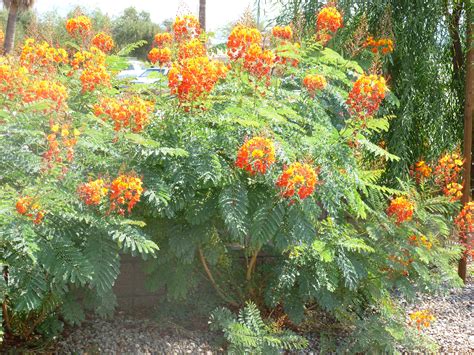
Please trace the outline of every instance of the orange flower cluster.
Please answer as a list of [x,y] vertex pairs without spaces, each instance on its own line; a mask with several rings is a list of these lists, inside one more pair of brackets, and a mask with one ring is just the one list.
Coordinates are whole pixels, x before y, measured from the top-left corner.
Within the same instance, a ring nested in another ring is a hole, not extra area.
[[343,19],[341,13],[335,7],[329,6],[324,8],[317,14],[317,27],[318,31],[329,32],[335,33],[339,28],[343,27]]
[[363,118],[374,115],[373,114],[378,110],[381,103],[385,97],[387,90],[385,79],[381,76],[375,75],[362,75],[355,83],[350,93],[346,103],[348,104],[350,115],[356,115]]
[[254,137],[243,144],[240,148],[237,154],[236,166],[247,171],[252,175],[257,173],[265,174],[268,168],[270,168],[275,162],[275,148],[273,142],[269,139],[261,137]]
[[96,34],[92,40],[91,44],[98,48],[105,53],[107,53],[111,51],[115,45],[113,40],[112,37],[107,34],[103,32],[99,32],[101,33]]
[[458,183],[450,183],[445,187],[443,188],[443,192],[445,196],[450,197],[450,200],[454,202],[455,201],[457,201],[461,199],[463,194],[462,189],[463,191],[463,185]]
[[428,250],[430,250],[432,248],[432,244],[427,237],[423,235],[419,236],[415,235],[413,235],[409,237],[409,243],[414,246],[423,246]]
[[154,37],[154,43],[159,46],[161,46],[167,44],[171,44],[173,40],[173,38],[171,34],[167,32],[162,32],[164,33],[157,33]]
[[240,58],[244,57],[249,48],[253,45],[256,44],[260,45],[262,41],[262,36],[260,32],[256,28],[252,28],[241,25],[236,25],[238,26],[234,27],[229,37],[227,43],[227,51],[228,55],[231,60],[236,60]]
[[85,37],[90,34],[92,26],[92,22],[91,22],[90,18],[81,15],[75,18],[68,19],[66,23],[66,29],[69,34],[73,36]]
[[318,176],[316,171],[308,164],[297,162],[295,162],[285,169],[278,179],[276,184],[282,191],[282,196],[289,198],[294,197],[296,193],[300,199],[305,199],[313,193],[318,182]]
[[154,105],[152,102],[143,100],[138,95],[125,98],[103,98],[99,103],[94,105],[93,109],[96,116],[105,120],[109,119],[113,121],[115,126],[115,131],[119,131],[126,128],[130,128],[132,132],[140,132],[149,123],[149,115],[152,113]]
[[173,24],[173,30],[175,39],[178,43],[185,40],[188,40],[199,37],[202,31],[198,20],[195,16],[191,15],[186,15],[182,17],[178,16],[175,20]]
[[110,207],[109,211],[117,211],[120,215],[124,215],[126,210],[130,213],[133,208],[139,201],[144,190],[142,186],[142,180],[138,177],[132,174],[122,174],[115,179],[110,183],[101,178],[79,185],[77,190],[80,198],[87,205],[100,205],[105,197],[110,193],[109,197]]
[[434,315],[428,310],[420,310],[422,311],[417,311],[412,313],[409,315],[411,322],[415,322],[418,330],[421,330],[422,327],[428,328],[435,319]]
[[50,46],[47,42],[35,43],[34,39],[29,38],[25,40],[20,57],[20,65],[26,67],[30,71],[37,73],[38,71],[35,66],[45,68],[49,71],[55,70],[57,64],[68,64],[68,53],[62,48],[55,48]]
[[109,190],[107,186],[108,184],[102,179],[98,179],[79,185],[78,189],[78,193],[80,197],[86,205],[98,205],[102,202],[102,198],[106,196]]
[[144,190],[142,186],[142,180],[136,176],[130,175],[121,175],[110,183],[110,199],[111,203],[110,208],[113,212],[116,210],[119,214],[124,215],[125,211],[125,206],[127,207],[127,211],[130,213],[134,206],[139,202],[141,195]]
[[463,186],[461,181],[462,177],[461,176],[464,162],[458,153],[447,153],[439,159],[434,173],[435,177],[435,183],[442,189],[443,193],[454,201],[459,200],[462,196],[462,190]]
[[34,81],[29,84],[24,94],[23,99],[25,103],[35,102],[41,100],[50,100],[56,104],[56,109],[62,106],[66,100],[68,96],[66,87],[60,83],[53,82],[48,80],[42,80],[40,81]]
[[28,196],[24,196],[19,199],[16,204],[16,209],[19,214],[27,216],[28,218],[32,220],[34,224],[40,224],[44,217],[45,213],[41,208],[38,202],[35,201],[32,197]]
[[152,64],[158,63],[161,66],[166,65],[164,64],[170,63],[171,59],[171,49],[167,47],[163,48],[153,48],[148,54],[148,58]]
[[272,35],[276,38],[280,38],[282,39],[289,40],[292,38],[293,34],[293,32],[290,26],[280,27],[282,26],[275,26],[272,30]]
[[148,58],[152,64],[158,63],[160,67],[167,64],[171,63],[172,54],[172,50],[168,47],[164,47],[165,44],[172,44],[172,37],[170,33],[164,32],[166,33],[159,33],[155,35],[154,41],[158,47],[156,48],[152,48],[148,54]]
[[327,86],[327,82],[325,78],[321,75],[317,74],[308,74],[304,77],[303,81],[303,84],[306,88],[312,97],[313,96],[315,95],[317,91],[322,90]]
[[262,50],[261,46],[257,44],[252,44],[245,54],[244,59],[244,67],[248,72],[259,80],[266,78],[266,84],[269,85],[270,81],[270,74],[272,69],[275,64],[275,56],[273,52],[269,50]]
[[212,61],[207,57],[195,57],[183,60],[178,63],[174,64],[168,75],[169,85],[170,90],[173,95],[177,95],[180,102],[193,102],[205,98],[207,94],[211,91],[219,79],[224,78],[227,72],[227,68],[223,63],[216,61]]
[[[77,143],[77,139],[80,134],[79,130],[75,129],[71,129],[71,124],[51,124],[51,133],[47,135],[48,149],[43,156],[44,161],[47,163],[48,168],[51,168],[54,162],[61,163],[65,159],[71,163],[74,158],[74,148]],[[66,153],[65,158],[62,153],[64,148]]]
[[79,51],[74,54],[71,64],[74,70],[82,70],[80,77],[83,92],[92,91],[99,85],[110,86],[110,76],[106,69],[105,58],[105,54],[99,48],[92,46],[89,51]]
[[423,181],[425,179],[430,177],[432,173],[432,168],[423,160],[419,160],[421,161],[416,162],[414,166],[415,167],[411,169],[410,173],[415,176],[416,181],[419,182]]
[[388,216],[396,216],[396,222],[399,224],[403,222],[411,220],[414,212],[414,207],[413,203],[404,197],[398,197],[393,199],[387,209]]
[[390,39],[383,38],[378,40],[376,40],[371,36],[370,35],[367,39],[366,43],[364,45],[365,47],[369,47],[374,54],[381,52],[383,54],[388,54],[392,52],[393,52],[394,47],[393,46],[393,41]]
[[23,67],[15,68],[11,65],[5,62],[5,63],[0,62],[0,93],[6,96],[9,100],[13,100],[17,97],[22,97],[24,94],[25,86],[28,84],[27,69]]
[[461,240],[463,240],[464,247],[466,248],[466,254],[470,254],[474,257],[473,252],[474,249],[472,243],[469,245],[468,235],[474,233],[474,202],[468,202],[463,208],[459,214],[455,219],[455,223],[458,229]]
[[180,45],[178,49],[178,60],[182,60],[193,57],[202,57],[206,56],[206,49],[202,43],[199,39],[192,39],[188,41],[183,41]]

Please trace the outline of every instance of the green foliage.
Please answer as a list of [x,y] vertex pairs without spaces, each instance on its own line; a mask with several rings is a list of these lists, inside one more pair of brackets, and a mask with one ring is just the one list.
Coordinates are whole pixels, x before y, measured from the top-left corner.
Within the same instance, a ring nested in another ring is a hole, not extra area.
[[293,351],[304,349],[308,345],[306,339],[290,331],[286,330],[273,329],[262,320],[259,310],[254,303],[249,302],[240,311],[237,317],[226,308],[216,309],[211,315],[210,323],[211,329],[223,331],[225,337],[230,344],[229,348],[227,349],[230,354],[278,354],[283,350]]

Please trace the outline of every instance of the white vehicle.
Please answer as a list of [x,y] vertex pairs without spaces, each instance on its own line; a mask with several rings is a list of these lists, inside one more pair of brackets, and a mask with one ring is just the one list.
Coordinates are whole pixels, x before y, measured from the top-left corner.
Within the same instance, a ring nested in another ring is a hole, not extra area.
[[118,73],[117,78],[120,79],[131,78],[135,78],[137,77],[144,72],[145,68],[143,63],[139,61],[131,60],[129,61],[128,62],[129,66],[124,70]]
[[151,84],[166,80],[167,80],[167,76],[169,71],[169,68],[148,68],[140,74],[135,80],[132,80],[132,83],[137,84]]

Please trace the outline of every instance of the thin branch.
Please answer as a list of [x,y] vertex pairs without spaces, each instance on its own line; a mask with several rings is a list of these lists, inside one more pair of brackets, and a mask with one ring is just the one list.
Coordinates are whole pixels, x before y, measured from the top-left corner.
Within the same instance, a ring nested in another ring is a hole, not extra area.
[[201,248],[198,248],[198,252],[199,254],[200,260],[207,275],[209,280],[219,296],[228,303],[232,306],[237,308],[239,305],[233,301],[229,300],[228,298],[219,287],[216,282],[208,266],[205,258]]

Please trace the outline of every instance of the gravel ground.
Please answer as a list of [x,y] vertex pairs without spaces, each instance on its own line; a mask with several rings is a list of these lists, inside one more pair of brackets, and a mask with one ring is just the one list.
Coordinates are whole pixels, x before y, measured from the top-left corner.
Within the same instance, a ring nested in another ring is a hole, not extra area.
[[113,319],[105,320],[93,318],[85,321],[80,327],[70,329],[51,351],[59,353],[100,354],[176,354],[222,354],[223,350],[209,344],[213,342],[213,335],[204,331],[190,331],[172,323],[161,324],[146,318],[140,318],[118,313]]
[[[224,352],[217,345],[216,336],[203,329],[196,331],[190,331],[170,322],[161,323],[142,317],[132,317],[119,312],[112,320],[89,319],[80,326],[66,330],[63,339],[56,343],[52,351],[60,353],[82,353],[95,354],[99,353],[180,354],[219,354]],[[447,353],[474,354],[474,283],[472,279],[463,289],[455,290],[444,296],[423,296],[411,310],[429,309],[435,316],[436,320],[429,328],[423,329],[424,333],[431,337],[440,347],[440,352]],[[317,346],[317,341],[312,343]]]
[[451,353],[474,354],[474,281],[472,278],[463,289],[452,290],[448,295],[426,296],[421,297],[416,304],[416,308],[412,306],[412,310],[419,310],[428,309],[436,318],[429,328],[425,328],[421,331],[432,338],[440,347],[439,351],[443,353]]

